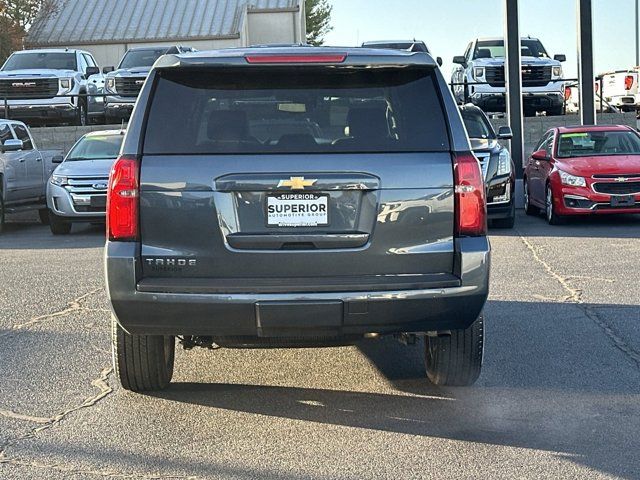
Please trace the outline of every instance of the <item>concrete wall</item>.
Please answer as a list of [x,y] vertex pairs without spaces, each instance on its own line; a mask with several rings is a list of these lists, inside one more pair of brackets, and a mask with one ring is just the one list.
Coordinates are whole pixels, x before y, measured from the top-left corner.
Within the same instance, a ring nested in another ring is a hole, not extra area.
[[[41,150],[53,151],[66,154],[76,141],[84,134],[92,131],[120,129],[120,125],[93,125],[84,127],[75,126],[36,128],[31,129],[37,147]],[[533,153],[533,149],[544,133],[551,128],[558,126],[579,125],[579,116],[566,115],[566,116],[525,118],[525,155],[527,156]],[[622,124],[636,127],[636,118],[634,113],[625,113],[621,114],[602,114],[598,116],[598,124]],[[508,124],[506,118],[492,119],[492,123],[497,130],[499,126]]]
[[46,156],[51,156],[59,154],[65,155],[80,137],[87,133],[94,131],[119,129],[120,125],[107,126],[103,125],[93,125],[84,127],[76,126],[52,127],[42,127],[30,129],[37,148],[42,151],[46,152]]
[[[532,154],[534,149],[538,142],[547,131],[552,128],[561,126],[580,125],[580,118],[576,115],[565,115],[567,116],[537,117],[528,117],[524,119],[524,146],[525,158]],[[619,124],[628,125],[636,128],[637,122],[635,113],[606,113],[602,114],[598,114],[598,124]],[[498,118],[490,120],[496,129],[508,123],[506,118]]]

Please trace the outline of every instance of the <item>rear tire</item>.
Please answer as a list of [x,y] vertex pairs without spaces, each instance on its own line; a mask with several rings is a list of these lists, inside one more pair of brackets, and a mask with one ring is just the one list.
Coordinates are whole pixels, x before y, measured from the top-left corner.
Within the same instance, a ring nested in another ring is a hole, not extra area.
[[53,235],[64,235],[69,234],[72,228],[72,223],[63,219],[64,218],[60,217],[49,211],[49,223],[50,229]]
[[175,337],[171,336],[149,335],[132,335],[123,330],[113,316],[112,319],[112,354],[114,371],[122,387],[127,390],[135,392],[156,391],[166,389],[170,383],[173,373],[175,354]]
[[481,370],[484,346],[484,320],[482,313],[473,324],[464,330],[452,330],[450,335],[437,336],[433,337],[427,336],[425,342],[425,363],[427,375],[432,384],[440,386],[470,386],[478,379]]

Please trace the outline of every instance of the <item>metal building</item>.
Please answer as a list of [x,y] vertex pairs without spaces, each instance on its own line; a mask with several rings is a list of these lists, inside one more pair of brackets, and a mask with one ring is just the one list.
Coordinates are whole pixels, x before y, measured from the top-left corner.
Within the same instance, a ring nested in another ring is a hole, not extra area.
[[185,45],[201,50],[273,43],[299,43],[305,41],[306,31],[304,8],[304,0],[120,0],[116,1],[94,0],[60,0],[54,13],[37,18],[30,30],[26,42],[27,48],[43,48],[58,47],[81,48],[91,52],[101,66],[116,65],[128,48],[150,45]]

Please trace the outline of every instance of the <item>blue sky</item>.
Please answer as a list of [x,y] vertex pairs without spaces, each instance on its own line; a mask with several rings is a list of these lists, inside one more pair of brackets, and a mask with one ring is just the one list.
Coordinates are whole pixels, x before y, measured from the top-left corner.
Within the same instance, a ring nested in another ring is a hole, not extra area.
[[[452,69],[451,59],[455,55],[461,55],[469,41],[476,37],[489,36],[503,36],[503,0],[329,0],[333,7],[333,30],[326,38],[328,45],[354,45],[365,40],[415,38],[424,40],[435,55],[444,59],[443,72],[448,79]],[[562,53],[567,55],[567,61],[564,65],[566,77],[577,77],[576,0],[520,0],[521,19],[520,24],[522,36],[530,35],[540,38],[550,54]],[[596,73],[632,67],[635,61],[635,47],[634,0],[593,0],[594,12],[594,56]]]

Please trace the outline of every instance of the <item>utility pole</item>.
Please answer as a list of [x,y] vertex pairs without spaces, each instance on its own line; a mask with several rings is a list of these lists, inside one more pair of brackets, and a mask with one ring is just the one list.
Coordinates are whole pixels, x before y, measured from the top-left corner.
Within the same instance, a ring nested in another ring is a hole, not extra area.
[[524,133],[522,89],[521,44],[519,25],[519,0],[504,0],[505,15],[504,24],[505,49],[506,53],[505,66],[505,75],[507,91],[507,115],[513,135],[510,145],[512,158],[516,169],[516,178],[523,179],[524,147]]
[[640,0],[636,0],[636,62],[635,67],[640,66]]
[[593,21],[592,0],[577,0],[578,18],[578,66],[580,89],[580,113],[582,125],[596,125],[595,97],[595,83],[593,49]]

